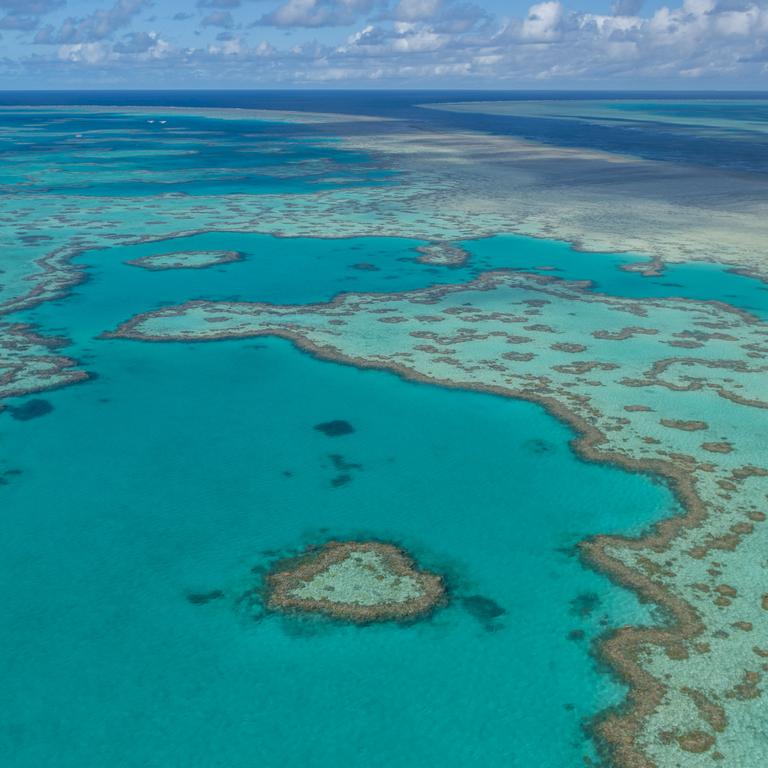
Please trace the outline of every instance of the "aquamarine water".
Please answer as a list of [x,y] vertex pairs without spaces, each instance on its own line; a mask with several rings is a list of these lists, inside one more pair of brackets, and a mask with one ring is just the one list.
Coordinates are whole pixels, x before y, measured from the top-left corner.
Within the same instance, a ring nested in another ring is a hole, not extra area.
[[[471,255],[466,266],[450,270],[415,262],[417,241],[405,238],[287,239],[264,234],[211,233],[85,252],[77,258],[89,277],[67,297],[11,317],[69,337],[65,350],[99,376],[84,384],[43,394],[54,410],[27,422],[0,414],[0,472],[8,483],[0,487],[3,620],[0,624],[0,762],[13,768],[241,768],[307,765],[571,768],[595,752],[584,723],[604,707],[620,702],[625,691],[590,655],[594,640],[611,626],[660,620],[631,594],[581,565],[573,546],[591,533],[635,533],[678,510],[668,489],[647,477],[579,461],[568,446],[575,435],[536,405],[410,383],[386,372],[362,371],[315,359],[282,340],[264,339],[198,344],[157,344],[99,339],[98,335],[138,312],[194,298],[300,303],[326,301],[341,291],[396,291],[470,279],[483,269],[556,267],[555,276],[595,280],[595,289],[622,295],[723,299],[756,312],[767,312],[765,285],[714,267],[676,266],[654,279],[618,269],[640,256],[580,254],[562,243],[506,235],[463,243]],[[351,627],[325,620],[266,616],[254,591],[273,558],[334,537],[377,537],[402,544],[424,565],[447,575],[453,602],[423,623]],[[246,260],[203,270],[151,272],[123,263],[161,250],[240,249]],[[330,439],[313,426],[334,419],[348,420],[355,433]],[[496,618],[471,610],[477,595],[495,602],[504,613]],[[66,153],[56,141],[40,150],[54,164]],[[223,598],[196,605],[188,596],[222,590]],[[293,182],[274,181],[269,191],[294,192]],[[355,466],[339,484],[338,459]],[[264,190],[250,177],[241,182],[255,193]],[[286,140],[292,153],[301,153],[298,140]],[[354,168],[345,185],[362,178]]]
[[[158,306],[181,303],[191,299],[256,301],[280,304],[302,304],[327,301],[344,291],[391,292],[411,290],[437,284],[464,283],[489,270],[508,269],[541,274],[568,280],[591,280],[593,291],[634,298],[674,298],[724,301],[761,317],[768,317],[768,285],[713,264],[668,265],[659,277],[643,277],[621,268],[648,260],[633,254],[598,254],[576,251],[567,243],[514,235],[502,235],[459,243],[469,254],[464,266],[444,268],[418,262],[418,249],[425,241],[390,237],[344,238],[285,238],[256,233],[210,232],[87,252],[73,259],[73,263],[86,269],[88,283],[75,290],[88,307],[72,312],[69,301],[43,304],[22,317],[45,327],[66,329],[67,336],[81,333],[83,342],[133,316]],[[205,269],[149,271],[125,263],[161,252],[215,250],[238,250],[245,259]]]
[[[473,254],[472,264],[480,269],[512,268],[527,272],[539,273],[569,280],[588,280],[592,282],[592,289],[604,294],[633,298],[680,298],[696,300],[725,302],[763,318],[768,317],[768,285],[760,280],[750,278],[721,265],[709,263],[686,263],[665,265],[660,275],[643,277],[620,268],[624,266],[647,263],[647,259],[636,254],[597,254],[575,250],[569,244],[510,235],[503,235],[469,242],[464,244]],[[543,270],[539,267],[554,268]]]
[[[23,470],[2,490],[13,519],[1,543],[4,566],[3,743],[11,766],[90,766],[331,765],[526,765],[534,754],[543,765],[570,766],[587,750],[580,720],[620,697],[622,690],[589,659],[589,642],[607,625],[649,618],[631,597],[580,565],[568,549],[591,531],[635,530],[673,507],[669,492],[641,477],[578,462],[567,448],[569,432],[535,406],[404,383],[389,374],[358,371],[312,360],[281,341],[184,346],[107,342],[91,363],[101,374],[96,382],[49,394],[55,412],[29,423],[3,418],[3,466]],[[426,565],[446,570],[459,594],[488,596],[507,612],[488,629],[457,602],[425,624],[356,628],[258,618],[236,600],[259,582],[251,568],[269,562],[264,552],[295,548],[331,536],[375,536],[402,542]],[[331,452],[362,465],[348,485],[334,489]],[[312,427],[333,418],[347,418],[357,432],[331,440]],[[223,588],[226,599],[204,605],[190,605],[185,594]],[[585,632],[584,639],[568,639],[573,629]]]
[[[76,343],[67,350],[100,375],[91,383],[46,394],[55,411],[31,422],[2,417],[2,469],[21,469],[1,490],[14,521],[0,545],[6,573],[5,710],[13,714],[3,731],[11,765],[272,765],[349,763],[375,765],[524,765],[534,754],[551,766],[571,765],[590,749],[581,721],[622,696],[622,688],[594,668],[589,644],[606,626],[651,619],[634,598],[580,565],[571,548],[592,531],[634,531],[675,509],[669,491],[643,477],[583,463],[566,446],[572,434],[535,405],[406,383],[387,373],[359,371],[315,360],[283,341],[265,340],[199,345],[158,345],[94,339],[100,331],[154,303],[204,295],[297,302],[323,300],[348,284],[367,290],[397,290],[436,279],[432,268],[412,262],[414,242],[401,239],[297,240],[252,236],[239,239],[246,261],[207,270],[148,272],[122,262],[152,249],[146,245],[86,254],[90,278],[69,297],[21,316],[66,332]],[[458,599],[426,624],[356,628],[267,617],[237,599],[260,582],[251,569],[267,565],[273,555],[333,536],[375,536],[404,543],[424,564],[448,573]],[[494,600],[506,613],[496,620],[479,620],[465,609],[461,598],[478,595]],[[350,421],[356,433],[328,439],[312,427],[336,417]],[[363,466],[340,488],[331,453]],[[224,590],[221,601],[193,606],[186,594]],[[189,245],[231,247],[230,236],[210,234]],[[379,272],[349,268],[359,260],[379,265]]]
[[[634,532],[675,510],[669,491],[644,477],[578,461],[568,448],[571,432],[534,405],[403,382],[393,375],[320,363],[281,340],[156,345],[94,338],[137,311],[190,298],[238,298],[289,303],[321,302],[343,289],[390,291],[471,277],[469,270],[544,262],[582,278],[587,259],[562,244],[523,238],[496,238],[465,243],[475,255],[466,268],[441,270],[414,262],[416,241],[394,238],[329,240],[214,233],[84,254],[89,279],[69,297],[19,316],[65,333],[76,342],[67,350],[100,375],[94,382],[44,395],[56,409],[47,417],[25,422],[2,418],[4,468],[22,469],[2,491],[16,522],[3,541],[8,607],[5,697],[13,717],[5,733],[14,765],[224,765],[357,764],[384,765],[526,765],[535,755],[542,765],[571,766],[593,750],[582,731],[583,720],[622,696],[622,690],[589,657],[591,641],[609,626],[652,619],[633,597],[580,565],[571,548],[593,532]],[[335,536],[374,536],[403,543],[426,565],[448,572],[458,599],[426,624],[356,628],[260,617],[260,609],[237,599],[260,583],[258,573],[276,554]],[[210,269],[149,272],[123,262],[160,250],[240,247],[246,260]],[[599,278],[642,292],[659,282],[618,270],[621,256],[607,257]],[[474,594],[489,598],[507,611],[500,619],[481,621],[466,610],[460,599]],[[342,438],[326,438],[312,426],[336,418],[347,419],[357,431]],[[363,466],[340,488],[331,453]],[[224,600],[193,606],[186,595],[223,589]],[[355,269],[363,261],[379,271]]]

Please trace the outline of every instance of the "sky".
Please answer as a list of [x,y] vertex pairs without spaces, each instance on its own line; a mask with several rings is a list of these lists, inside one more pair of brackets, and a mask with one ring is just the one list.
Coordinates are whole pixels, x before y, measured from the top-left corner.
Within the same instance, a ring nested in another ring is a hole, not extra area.
[[674,0],[669,4],[653,0],[437,0],[0,0],[0,89],[115,88],[341,88],[660,89],[765,89],[768,84],[768,0]]

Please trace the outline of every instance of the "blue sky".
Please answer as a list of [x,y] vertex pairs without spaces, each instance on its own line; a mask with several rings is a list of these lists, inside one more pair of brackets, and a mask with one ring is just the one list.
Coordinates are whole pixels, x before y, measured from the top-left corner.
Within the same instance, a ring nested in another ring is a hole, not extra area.
[[260,88],[264,87],[611,88],[765,88],[768,81],[768,0],[549,0],[531,2],[517,0],[185,0],[0,0],[0,88]]

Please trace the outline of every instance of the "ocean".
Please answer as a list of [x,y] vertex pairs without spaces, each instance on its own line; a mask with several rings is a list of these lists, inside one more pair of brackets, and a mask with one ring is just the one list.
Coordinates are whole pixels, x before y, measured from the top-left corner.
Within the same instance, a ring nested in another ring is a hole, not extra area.
[[[765,284],[717,265],[672,265],[658,278],[620,269],[645,258],[642,253],[587,254],[559,241],[508,234],[459,241],[470,256],[461,267],[441,268],[415,260],[423,239],[410,237],[277,237],[261,231],[168,231],[165,239],[138,243],[144,224],[117,221],[112,209],[103,228],[125,234],[112,243],[84,243],[72,260],[87,278],[60,297],[3,317],[67,339],[60,350],[93,374],[85,383],[9,400],[0,418],[0,505],[4,522],[0,548],[4,619],[0,627],[0,761],[10,768],[223,768],[313,766],[569,768],[599,758],[588,725],[599,712],[622,701],[627,687],[596,658],[596,643],[612,627],[663,622],[661,613],[581,562],[576,546],[598,532],[634,535],[681,510],[670,489],[653,477],[582,460],[569,448],[575,433],[536,404],[404,381],[394,374],[323,362],[280,339],[157,344],[99,337],[137,313],[190,300],[224,299],[285,304],[322,303],[345,291],[392,293],[431,285],[466,282],[487,269],[510,269],[594,282],[590,290],[641,299],[665,297],[725,301],[765,318],[768,296]],[[133,117],[41,111],[0,120],[0,183],[17,205],[51,196],[76,207],[93,198],[132,201],[169,197],[179,207],[225,195],[286,196],[398,183],[397,176],[335,142],[334,127],[173,116],[176,134],[156,141]],[[259,596],[264,574],[276,559],[332,539],[380,539],[401,545],[421,565],[445,576],[450,603],[422,621],[355,626],[323,617],[271,614]],[[224,93],[2,93],[2,104],[113,104],[146,106],[161,116],[166,106],[268,108],[372,114],[524,137],[535,128],[529,120],[418,111],[417,102],[487,99],[487,94]],[[671,138],[658,126],[638,138],[602,127],[584,125],[568,142],[674,162]],[[686,162],[732,167],[749,161],[757,175],[768,169],[768,146],[705,139],[686,148]],[[144,270],[125,263],[160,252],[235,249],[242,260],[205,269]],[[339,418],[353,426],[351,434],[328,437],[315,426]],[[38,418],[13,418],[31,398],[50,405]],[[95,133],[90,157],[79,156],[71,135]],[[543,139],[561,145],[567,125],[550,125]],[[25,251],[1,254],[18,269]],[[47,220],[30,234],[55,231],[58,222]],[[8,214],[1,225],[11,232],[21,226]]]

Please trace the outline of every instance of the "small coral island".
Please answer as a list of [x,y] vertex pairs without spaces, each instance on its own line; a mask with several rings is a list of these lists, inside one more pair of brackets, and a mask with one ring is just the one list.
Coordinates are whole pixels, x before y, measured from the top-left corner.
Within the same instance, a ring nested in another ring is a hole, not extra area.
[[420,246],[415,249],[419,254],[416,260],[418,263],[442,266],[456,267],[463,266],[469,258],[469,252],[462,248],[452,243],[441,241],[436,241]]
[[411,619],[426,614],[447,600],[442,578],[436,574],[419,570],[407,554],[394,545],[375,541],[330,541],[321,547],[310,550],[299,556],[278,562],[266,578],[268,609],[280,611],[321,613],[339,619],[361,623],[378,621]]
[[173,269],[200,269],[241,260],[245,257],[240,251],[228,250],[205,250],[203,251],[180,251],[150,255],[132,260],[126,261],[126,264],[154,271]]

